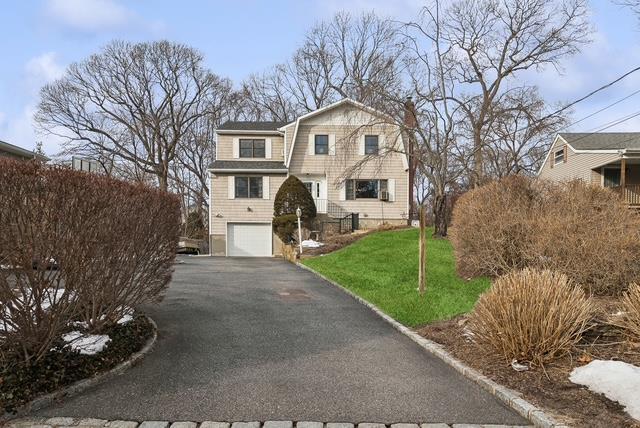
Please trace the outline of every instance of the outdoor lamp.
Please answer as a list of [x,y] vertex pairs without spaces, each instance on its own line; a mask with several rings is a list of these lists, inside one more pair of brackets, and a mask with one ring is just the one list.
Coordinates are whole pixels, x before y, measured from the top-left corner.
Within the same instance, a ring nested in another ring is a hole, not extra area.
[[299,205],[296,209],[296,213],[298,225],[298,229],[299,245],[300,254],[302,254],[302,244],[301,225],[301,219],[302,211]]

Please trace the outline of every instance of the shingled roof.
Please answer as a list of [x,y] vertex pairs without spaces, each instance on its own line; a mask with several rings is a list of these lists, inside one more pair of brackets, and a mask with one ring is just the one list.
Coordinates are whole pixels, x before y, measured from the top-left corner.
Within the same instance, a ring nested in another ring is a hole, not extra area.
[[640,132],[614,132],[612,133],[561,133],[558,135],[576,150],[606,150],[629,149],[640,149]]
[[218,127],[218,130],[225,131],[277,131],[281,127],[287,124],[289,122],[273,121],[228,121]]

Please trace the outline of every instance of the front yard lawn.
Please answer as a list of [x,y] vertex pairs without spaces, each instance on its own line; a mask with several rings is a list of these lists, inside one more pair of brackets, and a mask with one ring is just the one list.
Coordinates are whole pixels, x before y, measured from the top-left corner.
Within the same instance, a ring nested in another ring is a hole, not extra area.
[[302,263],[330,278],[377,306],[383,311],[403,324],[413,327],[426,324],[436,320],[450,319],[456,315],[470,311],[481,293],[489,287],[490,281],[485,278],[478,278],[467,281],[460,278],[456,274],[453,250],[448,240],[431,238],[428,230],[427,253],[427,291],[422,298],[418,293],[418,229],[407,229],[398,231],[388,231],[371,234],[347,247],[329,254],[302,260]]

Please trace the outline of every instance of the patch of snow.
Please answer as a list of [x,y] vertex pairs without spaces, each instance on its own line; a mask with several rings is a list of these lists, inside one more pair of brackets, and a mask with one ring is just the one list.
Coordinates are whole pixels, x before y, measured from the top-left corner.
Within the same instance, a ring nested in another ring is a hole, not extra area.
[[584,366],[575,368],[571,373],[569,378],[571,382],[586,386],[592,391],[603,394],[608,398],[619,403],[624,406],[628,414],[636,420],[640,420],[640,378],[640,367],[635,366],[621,361],[605,360],[595,360]]
[[62,336],[63,340],[68,343],[72,350],[81,352],[79,354],[90,355],[94,355],[102,351],[107,344],[112,339],[107,335],[96,335],[84,334],[78,331],[73,331]]
[[528,365],[519,363],[517,359],[513,359],[510,364],[512,368],[516,371],[520,372],[529,370],[529,366]]
[[0,264],[0,269],[6,269],[4,270],[13,269],[13,266],[11,265]]
[[303,248],[318,248],[324,245],[324,244],[311,239],[307,240],[303,240],[301,244]]
[[132,321],[133,320],[133,316],[129,314],[126,314],[117,321],[117,324],[125,324]]

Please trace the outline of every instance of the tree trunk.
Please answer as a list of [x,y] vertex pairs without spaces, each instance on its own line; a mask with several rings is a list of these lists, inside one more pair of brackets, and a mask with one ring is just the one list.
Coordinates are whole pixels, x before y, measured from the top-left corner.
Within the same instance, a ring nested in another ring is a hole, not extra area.
[[433,236],[439,238],[443,238],[447,236],[448,228],[448,215],[447,199],[446,194],[435,195],[434,200],[433,210],[434,218],[434,232]]
[[470,183],[472,188],[476,188],[480,186],[483,181],[483,159],[482,146],[481,129],[474,129],[474,161],[472,178]]
[[419,210],[419,285],[418,289],[421,296],[424,295],[426,286],[426,232],[425,209],[423,205],[420,205]]

